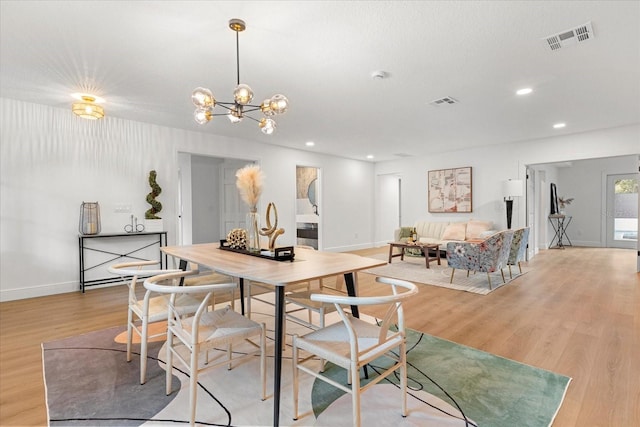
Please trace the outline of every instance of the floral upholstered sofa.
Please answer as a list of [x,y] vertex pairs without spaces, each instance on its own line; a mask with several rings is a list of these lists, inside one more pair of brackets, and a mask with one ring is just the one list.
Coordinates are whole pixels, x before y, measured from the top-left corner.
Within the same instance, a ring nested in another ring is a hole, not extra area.
[[447,243],[463,241],[474,242],[480,241],[491,235],[495,234],[498,230],[494,230],[492,222],[470,219],[471,220],[461,222],[417,221],[413,227],[403,227],[395,230],[394,235],[394,241],[399,242],[406,241],[414,227],[417,233],[417,240],[422,243],[438,244],[440,251],[447,251]]

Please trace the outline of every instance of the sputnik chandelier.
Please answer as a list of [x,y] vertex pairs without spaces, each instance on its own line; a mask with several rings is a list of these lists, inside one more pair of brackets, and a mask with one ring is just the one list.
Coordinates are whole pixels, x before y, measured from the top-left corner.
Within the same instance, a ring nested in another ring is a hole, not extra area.
[[[214,116],[226,115],[232,123],[237,123],[247,118],[256,122],[263,133],[270,135],[275,131],[276,123],[272,117],[277,114],[284,114],[288,108],[288,99],[283,95],[277,94],[270,98],[265,100],[259,105],[250,104],[254,95],[252,90],[248,85],[240,83],[239,60],[239,33],[246,29],[245,22],[239,19],[230,19],[229,24],[230,29],[236,32],[236,53],[237,85],[234,90],[234,102],[225,102],[217,101],[209,89],[198,87],[193,91],[192,100],[196,107],[194,114],[195,121],[200,124],[208,123]],[[258,119],[246,114],[260,110],[265,117]],[[221,113],[213,113],[216,104],[229,111]]]

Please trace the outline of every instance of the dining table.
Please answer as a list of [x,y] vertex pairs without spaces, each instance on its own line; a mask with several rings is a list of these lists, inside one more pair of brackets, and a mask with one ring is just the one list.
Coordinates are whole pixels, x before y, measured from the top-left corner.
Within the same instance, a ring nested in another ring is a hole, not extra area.
[[[386,260],[380,260],[342,252],[317,251],[312,249],[296,247],[292,260],[277,260],[224,249],[217,242],[187,245],[162,247],[162,251],[179,262],[179,268],[186,269],[188,263],[194,263],[220,273],[239,279],[240,297],[244,313],[244,281],[247,280],[274,285],[275,299],[274,328],[275,338],[274,355],[273,426],[279,426],[283,340],[283,324],[285,316],[285,287],[295,284],[343,274],[348,295],[356,297],[355,272],[387,264]],[[356,306],[352,306],[352,313],[356,318],[359,314]]]

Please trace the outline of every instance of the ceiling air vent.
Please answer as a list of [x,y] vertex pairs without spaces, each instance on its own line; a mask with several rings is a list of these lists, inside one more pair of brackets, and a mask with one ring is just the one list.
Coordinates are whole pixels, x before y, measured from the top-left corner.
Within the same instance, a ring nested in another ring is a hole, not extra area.
[[552,51],[556,50],[590,40],[594,37],[593,29],[590,21],[585,24],[544,38],[543,39]]
[[429,102],[430,105],[438,106],[457,103],[459,102],[452,97],[448,96]]

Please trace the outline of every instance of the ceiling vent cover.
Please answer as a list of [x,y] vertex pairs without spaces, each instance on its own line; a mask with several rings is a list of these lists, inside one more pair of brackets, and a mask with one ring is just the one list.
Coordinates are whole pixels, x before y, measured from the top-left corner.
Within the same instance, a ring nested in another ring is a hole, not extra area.
[[431,105],[437,106],[454,104],[458,103],[458,101],[452,97],[448,96],[442,98],[434,100],[429,103]]
[[590,40],[594,37],[593,29],[590,21],[582,25],[562,32],[554,35],[548,36],[543,39],[552,51],[556,50]]

